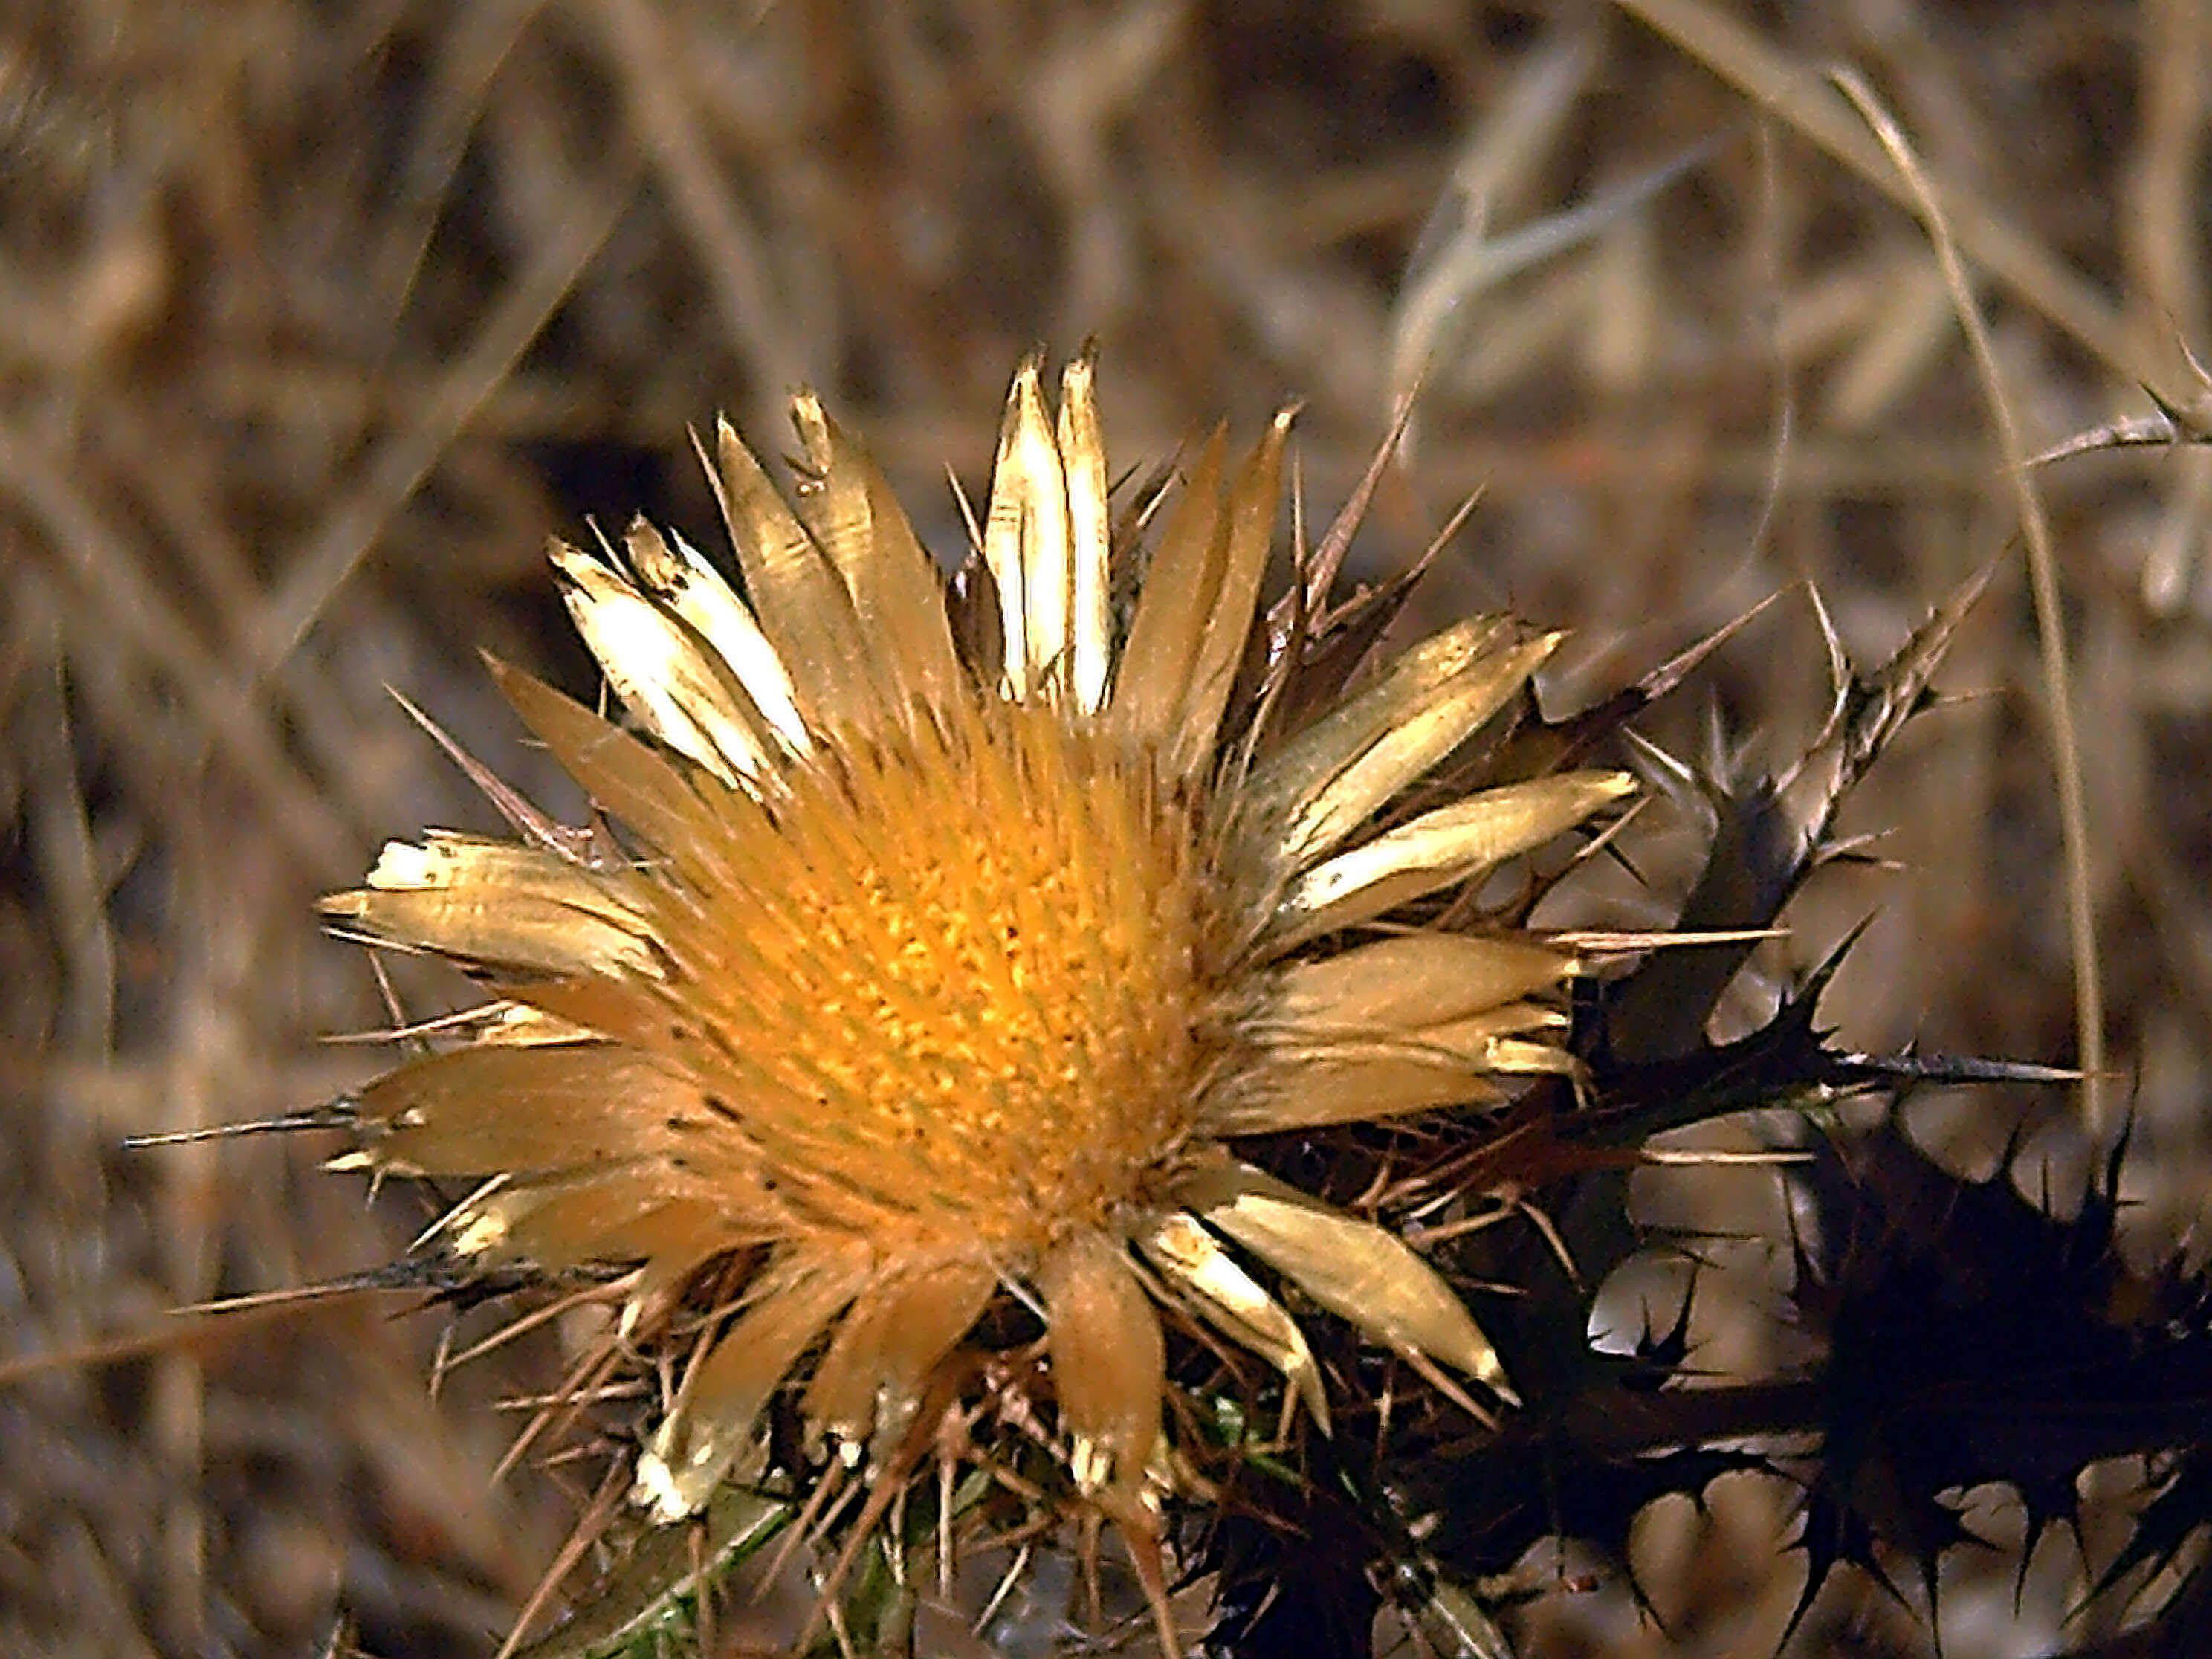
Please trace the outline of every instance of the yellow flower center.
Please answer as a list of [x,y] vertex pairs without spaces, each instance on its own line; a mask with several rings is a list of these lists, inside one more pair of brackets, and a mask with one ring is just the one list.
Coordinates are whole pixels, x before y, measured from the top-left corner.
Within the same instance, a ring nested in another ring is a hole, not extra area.
[[1144,1194],[1148,1177],[1188,1135],[1201,1065],[1195,941],[1199,915],[1187,807],[1161,794],[1150,766],[1052,710],[986,699],[958,731],[841,746],[835,760],[793,766],[787,798],[730,817],[724,836],[732,882],[701,908],[674,898],[661,928],[716,1052],[733,1072],[731,1103],[765,1154],[768,1175],[803,1218],[902,1244],[963,1246],[1029,1258]]

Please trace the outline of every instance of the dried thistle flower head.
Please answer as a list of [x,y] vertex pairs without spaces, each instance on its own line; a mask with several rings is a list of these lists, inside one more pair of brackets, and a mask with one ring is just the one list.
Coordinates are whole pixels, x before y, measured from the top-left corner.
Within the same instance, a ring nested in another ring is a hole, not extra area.
[[1290,1186],[1237,1154],[1239,1139],[1495,1102],[1504,1076],[1564,1070],[1552,995],[1579,964],[1565,946],[1432,902],[1574,827],[1628,792],[1621,775],[1587,770],[1508,782],[1413,810],[1407,794],[1517,698],[1558,641],[1496,616],[1447,628],[1341,695],[1350,653],[1323,628],[1310,571],[1262,622],[1258,597],[1274,532],[1288,414],[1232,470],[1217,433],[1170,504],[1123,623],[1113,593],[1134,537],[1115,530],[1089,356],[1068,367],[1055,415],[1032,359],[1013,381],[979,548],[978,605],[950,608],[937,572],[867,456],[805,393],[793,408],[805,455],[788,503],[726,425],[709,466],[743,574],[743,598],[691,547],[639,522],[619,550],[552,549],[571,613],[641,733],[619,728],[524,674],[495,668],[507,696],[618,830],[618,850],[512,805],[517,843],[442,835],[387,847],[363,888],[325,901],[349,930],[448,957],[495,980],[504,1007],[465,1045],[398,1067],[361,1094],[362,1164],[381,1173],[482,1178],[432,1241],[471,1265],[642,1263],[629,1292],[635,1326],[660,1322],[709,1262],[747,1263],[739,1304],[684,1358],[679,1388],[635,1464],[635,1497],[665,1521],[694,1513],[757,1456],[770,1401],[791,1384],[810,1428],[890,1468],[933,1383],[1012,1298],[1042,1319],[1049,1391],[1037,1401],[1078,1491],[1141,1542],[1158,1515],[1166,1364],[1158,1304],[1172,1304],[1271,1364],[1323,1428],[1330,1403],[1288,1290],[1423,1366],[1511,1399],[1498,1358],[1452,1289],[1397,1236]]

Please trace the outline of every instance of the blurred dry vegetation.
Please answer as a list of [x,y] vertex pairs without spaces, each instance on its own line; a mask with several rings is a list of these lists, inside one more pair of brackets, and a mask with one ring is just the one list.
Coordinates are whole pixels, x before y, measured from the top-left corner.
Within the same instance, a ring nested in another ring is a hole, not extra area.
[[[363,1194],[296,1139],[126,1152],[123,1138],[302,1106],[377,1068],[377,1052],[325,1041],[388,1019],[362,953],[319,934],[313,897],[356,878],[383,838],[431,823],[491,828],[486,810],[386,692],[396,687],[512,778],[568,807],[484,685],[479,646],[592,690],[539,561],[545,535],[644,508],[713,542],[685,432],[724,410],[773,447],[785,388],[808,380],[864,432],[941,548],[959,546],[943,469],[981,479],[1007,372],[1024,347],[1099,337],[1116,468],[1158,457],[1220,414],[1248,433],[1285,396],[1301,396],[1304,488],[1328,510],[1381,434],[1408,343],[1439,348],[1413,442],[1362,549],[1370,570],[1402,561],[1469,489],[1487,494],[1427,594],[1441,610],[1502,602],[1577,632],[1552,707],[1595,699],[1770,593],[1790,589],[1648,732],[1687,754],[1717,730],[1784,757],[1819,720],[1827,665],[1809,580],[1852,653],[1876,659],[2014,529],[1991,426],[1923,227],[1632,6],[944,0],[741,4],[691,0],[15,0],[0,17],[0,1652],[306,1655],[343,1607],[368,1650],[394,1656],[486,1652],[574,1513],[558,1469],[487,1480],[512,1423],[486,1402],[549,1385],[555,1340],[422,1383],[446,1321],[370,1296],[197,1324],[167,1308],[339,1275],[388,1259],[428,1213],[420,1194]],[[1671,3],[1654,15],[1739,26],[1810,78],[1836,61],[1861,69],[1942,181],[2090,307],[2067,324],[1978,264],[2004,385],[2031,448],[2192,390],[2181,343],[2212,344],[2205,240],[2212,13],[2197,0],[1844,0],[1820,6]],[[2044,471],[2075,659],[2115,1091],[2137,1114],[2129,1226],[2149,1250],[2189,1233],[2204,1201],[2212,1000],[2212,457],[2154,447]],[[1818,880],[1769,966],[1801,966],[1879,911],[1826,1009],[1852,1047],[1929,1046],[2064,1063],[2075,1054],[2048,735],[2032,617],[2015,554],[1942,677],[1971,698],[1917,726],[1854,808],[1899,868]],[[1538,1653],[1771,1652],[1802,1582],[1784,1488],[1746,1479],[1638,1527],[1667,1638],[1613,1590],[1553,1579],[1525,1632]],[[1547,263],[1446,295],[1447,331],[1425,336],[1403,280],[1425,222],[1505,237],[1711,142],[1681,176]],[[2084,1168],[2091,1144],[2057,1097],[1926,1103],[1923,1139],[1980,1174],[2015,1129],[2063,1171]],[[2015,1620],[2008,1578],[1946,1615],[1953,1656],[2045,1651],[2077,1579],[2063,1540]],[[1662,804],[1627,879],[1583,919],[1632,927],[1668,916],[1696,855],[1694,825]],[[1798,1639],[1803,1651],[1925,1652],[1926,1631],[1843,1575]],[[1654,1212],[1776,1232],[1773,1175],[1707,1173],[1650,1195]],[[1698,1305],[1700,1363],[1757,1370],[1717,1287]],[[1787,1273],[1772,1244],[1744,1248],[1750,1298]],[[453,994],[395,969],[410,1012]]]

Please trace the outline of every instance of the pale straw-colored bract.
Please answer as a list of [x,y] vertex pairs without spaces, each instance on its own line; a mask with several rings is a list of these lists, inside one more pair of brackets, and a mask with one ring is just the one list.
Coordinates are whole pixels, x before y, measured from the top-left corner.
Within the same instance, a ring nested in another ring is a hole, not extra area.
[[978,603],[951,608],[941,578],[863,449],[804,393],[793,404],[804,455],[788,501],[726,425],[708,462],[742,575],[742,595],[693,547],[638,522],[618,550],[552,549],[570,612],[637,731],[623,730],[519,672],[494,668],[521,715],[620,832],[590,836],[519,811],[514,843],[443,834],[387,847],[363,888],[325,901],[349,931],[451,957],[493,980],[503,1001],[463,1045],[402,1066],[362,1092],[359,1166],[481,1182],[430,1240],[471,1265],[643,1264],[628,1300],[634,1324],[662,1317],[709,1261],[755,1262],[724,1329],[699,1341],[635,1465],[635,1497],[664,1520],[685,1516],[756,1464],[770,1401],[789,1384],[813,1433],[885,1468],[944,1370],[1004,1297],[1027,1304],[1043,1328],[1050,1409],[1073,1487],[1134,1536],[1148,1532],[1164,1489],[1163,1303],[1267,1361],[1324,1430],[1331,1401],[1298,1316],[1300,1299],[1424,1366],[1512,1399],[1499,1358],[1454,1290],[1394,1232],[1307,1195],[1238,1154],[1249,1137],[1496,1103],[1511,1074],[1565,1070],[1556,994],[1579,965],[1566,946],[1432,902],[1581,823],[1629,792],[1620,774],[1580,770],[1408,800],[1519,697],[1558,640],[1496,615],[1450,626],[1322,702],[1294,696],[1313,639],[1303,604],[1261,609],[1281,492],[1286,414],[1233,469],[1216,433],[1164,507],[1139,580],[1133,527],[1116,527],[1088,356],[1067,368],[1054,413],[1031,360],[1013,381],[979,546]]

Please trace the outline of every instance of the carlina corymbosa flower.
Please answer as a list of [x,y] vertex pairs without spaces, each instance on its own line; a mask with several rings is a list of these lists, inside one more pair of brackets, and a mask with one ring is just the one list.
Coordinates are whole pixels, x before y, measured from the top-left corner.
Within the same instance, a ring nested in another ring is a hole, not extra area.
[[1473,1407],[1513,1399],[1500,1359],[1453,1288],[1401,1238],[1260,1168],[1254,1139],[1498,1103],[1514,1074],[1567,1072],[1557,993],[1582,968],[1571,943],[1492,920],[1478,902],[1486,876],[1621,800],[1630,781],[1605,770],[1464,782],[1559,640],[1495,614],[1458,623],[1378,666],[1361,664],[1378,604],[1329,611],[1330,559],[1300,554],[1285,598],[1263,607],[1290,415],[1233,468],[1217,431],[1177,480],[1113,504],[1088,353],[1066,368],[1055,412],[1033,357],[1014,378],[974,557],[950,591],[862,447],[804,392],[792,405],[802,450],[787,499],[726,423],[707,462],[737,556],[741,589],[681,538],[636,522],[617,548],[550,550],[570,611],[630,720],[627,728],[496,663],[500,687],[599,810],[593,830],[564,829],[495,785],[516,841],[440,833],[386,847],[362,888],[325,901],[343,932],[450,958],[492,984],[498,1001],[443,1049],[392,1070],[348,1102],[356,1168],[477,1182],[420,1248],[467,1269],[622,1269],[624,1340],[660,1350],[673,1382],[634,1461],[634,1501],[672,1522],[761,1470],[782,1398],[827,1468],[865,1471],[875,1514],[935,1443],[929,1413],[994,1352],[1027,1345],[1030,1432],[1054,1448],[1066,1497],[1117,1526],[1160,1611],[1160,1510],[1175,1481],[1162,1309],[1266,1360],[1324,1431],[1331,1400],[1306,1334],[1316,1315],[1344,1320]]

